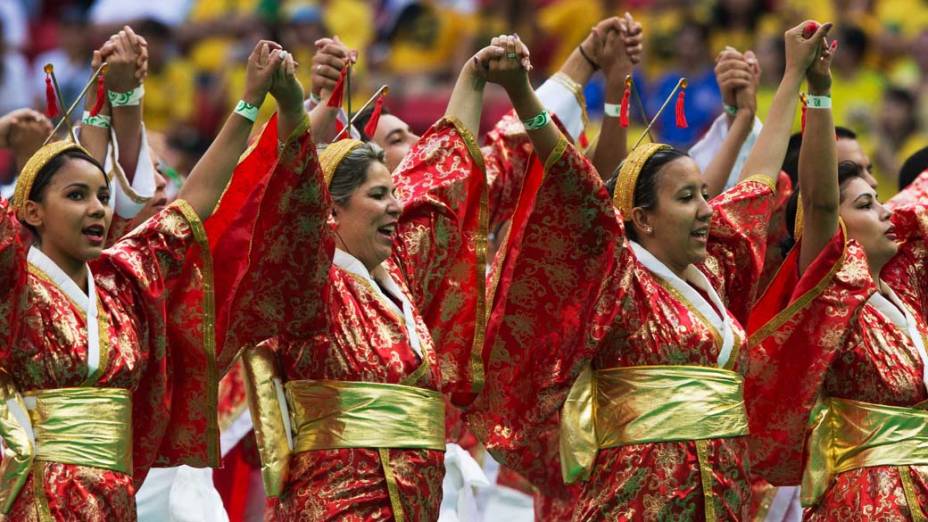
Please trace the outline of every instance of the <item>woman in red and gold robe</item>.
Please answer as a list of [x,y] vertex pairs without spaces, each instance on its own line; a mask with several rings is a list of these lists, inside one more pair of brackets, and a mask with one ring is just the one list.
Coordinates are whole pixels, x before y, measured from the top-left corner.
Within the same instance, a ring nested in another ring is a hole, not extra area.
[[[377,148],[355,140],[341,140],[326,146],[318,164],[311,162],[307,168],[314,176],[314,187],[292,201],[301,207],[298,238],[271,227],[255,229],[253,248],[272,254],[282,264],[300,264],[317,298],[298,302],[288,298],[264,303],[267,318],[286,317],[287,328],[279,335],[242,355],[250,388],[249,398],[268,496],[275,499],[270,517],[286,521],[300,516],[310,520],[437,520],[444,472],[445,399],[464,407],[480,390],[483,374],[481,359],[486,236],[486,184],[482,158],[474,141],[482,100],[482,65],[502,52],[491,46],[482,51],[463,69],[444,117],[423,135],[391,176]],[[259,300],[269,285],[291,286],[291,280],[271,277],[241,285],[240,291]]]
[[[0,291],[4,305],[0,307],[0,375],[4,399],[0,408],[0,435],[6,448],[0,475],[0,509],[13,520],[135,520],[134,492],[151,467],[184,464],[201,467],[218,465],[216,398],[217,370],[213,318],[212,263],[201,219],[211,213],[230,175],[251,128],[251,120],[237,114],[231,116],[188,180],[178,200],[106,250],[102,250],[112,213],[107,204],[110,189],[102,168],[80,145],[59,141],[39,149],[22,171],[12,203],[0,202]],[[260,105],[284,57],[262,41],[250,56],[245,102]],[[282,163],[283,178],[292,178],[293,164]],[[292,121],[304,117],[299,103]]]
[[[491,351],[486,387],[468,417],[489,450],[538,486],[556,492],[567,482],[586,479],[573,516],[575,520],[618,520],[676,518],[741,520],[749,508],[751,491],[746,454],[747,425],[741,387],[746,337],[738,322],[745,322],[764,257],[766,226],[775,203],[774,179],[785,151],[804,61],[811,58],[814,47],[794,44],[787,50],[791,61],[775,99],[776,107],[743,171],[754,175],[707,204],[702,176],[689,158],[658,143],[637,148],[625,161],[617,182],[615,202],[590,166],[550,125],[529,132],[545,168],[529,177],[514,219],[488,326],[487,343]],[[716,167],[728,169],[754,118],[749,109],[741,111]],[[541,108],[524,100],[524,87],[517,83],[506,87],[521,118],[527,118]],[[800,26],[786,34],[789,38],[801,34]]]
[[925,201],[897,202],[891,212],[879,202],[860,165],[848,162],[837,164],[829,96],[831,81],[829,66],[831,53],[826,48],[808,75],[810,98],[827,101],[810,105],[799,159],[800,196],[792,199],[787,219],[802,236],[751,316],[752,350],[745,392],[752,432],[752,469],[775,485],[800,485],[806,520],[925,520],[928,507],[928,416],[922,407],[928,399],[928,355],[926,351],[928,296],[926,265],[928,258],[928,216]]

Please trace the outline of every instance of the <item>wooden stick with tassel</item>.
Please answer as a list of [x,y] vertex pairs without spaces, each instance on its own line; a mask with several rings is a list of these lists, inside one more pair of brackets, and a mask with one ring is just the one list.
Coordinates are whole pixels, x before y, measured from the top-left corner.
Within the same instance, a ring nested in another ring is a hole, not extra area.
[[675,95],[680,88],[686,84],[687,80],[684,76],[676,84],[670,94],[665,100],[655,115],[648,124],[644,132],[639,137],[633,145],[632,150],[634,150],[641,142],[646,135],[650,135],[650,131],[654,123],[656,122]]
[[389,91],[389,87],[386,85],[382,85],[362,106],[359,110],[343,129],[332,139],[330,143],[333,143],[341,139],[342,135],[350,129],[359,115],[364,112],[366,108],[376,101],[381,94],[386,95]]
[[[43,146],[47,144],[55,135],[59,130],[63,122],[69,121],[72,113],[87,93],[91,87],[95,85],[98,76],[104,72],[108,64],[103,63],[94,73],[91,77],[89,82],[85,85],[69,108],[65,111],[61,120],[56,125],[43,143]],[[71,138],[77,143],[76,137],[70,127],[70,123],[68,123]],[[47,68],[52,64],[48,64]]]

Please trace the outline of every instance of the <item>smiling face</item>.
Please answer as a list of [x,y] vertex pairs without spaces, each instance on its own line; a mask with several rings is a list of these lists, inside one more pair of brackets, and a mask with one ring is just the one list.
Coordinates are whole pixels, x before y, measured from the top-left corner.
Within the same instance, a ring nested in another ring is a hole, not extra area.
[[656,204],[648,209],[638,207],[633,210],[633,220],[637,235],[642,245],[678,275],[690,264],[702,262],[707,256],[707,244],[710,220],[714,210],[707,204],[707,187],[697,166],[691,158],[684,156],[671,161],[660,168],[656,174]]
[[348,253],[355,257],[371,270],[379,265],[391,255],[396,229],[396,225],[402,211],[402,205],[396,197],[395,190],[390,172],[384,164],[378,161],[372,161],[367,168],[365,181],[355,189],[344,203],[335,205],[333,215],[337,228],[337,233]]
[[392,173],[420,137],[413,133],[404,121],[391,114],[385,114],[380,117],[372,140],[384,150],[384,156],[386,167]]
[[63,269],[78,266],[101,255],[112,216],[112,209],[108,206],[110,194],[106,178],[98,167],[86,160],[68,157],[39,194],[38,201],[28,200],[23,210],[24,221],[37,231],[40,249]]
[[841,189],[840,217],[845,224],[848,237],[861,243],[872,270],[878,271],[898,252],[898,245],[890,217],[891,213],[879,201],[874,189],[862,177],[854,177],[843,183]]

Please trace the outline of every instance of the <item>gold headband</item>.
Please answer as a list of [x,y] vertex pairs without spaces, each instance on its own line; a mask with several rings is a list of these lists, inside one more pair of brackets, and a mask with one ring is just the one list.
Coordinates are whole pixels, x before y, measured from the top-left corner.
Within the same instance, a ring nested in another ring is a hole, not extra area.
[[330,184],[336,169],[343,159],[354,149],[364,144],[364,142],[353,139],[343,139],[327,145],[321,153],[319,159],[323,172],[326,185]]
[[647,143],[634,149],[625,160],[620,168],[613,198],[613,203],[621,212],[624,220],[630,220],[632,210],[634,206],[634,194],[637,180],[645,163],[657,152],[672,149],[669,145],[657,143]]
[[62,140],[45,145],[34,153],[23,168],[16,182],[15,190],[12,201],[12,208],[18,217],[22,217],[21,213],[29,196],[38,173],[51,161],[62,153],[72,150],[79,150],[91,155],[81,145],[67,140]]

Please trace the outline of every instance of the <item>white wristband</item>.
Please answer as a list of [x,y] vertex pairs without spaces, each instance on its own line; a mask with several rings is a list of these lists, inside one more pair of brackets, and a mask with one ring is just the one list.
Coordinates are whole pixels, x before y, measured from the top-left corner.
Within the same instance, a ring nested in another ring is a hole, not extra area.
[[826,96],[806,95],[806,107],[810,109],[832,109],[832,100],[830,96]]
[[620,104],[604,103],[604,115],[615,118],[620,117],[621,112],[621,108]]
[[144,87],[141,85],[132,90],[127,92],[120,92],[108,91],[108,98],[112,107],[135,106],[140,105],[142,99],[144,95]]

